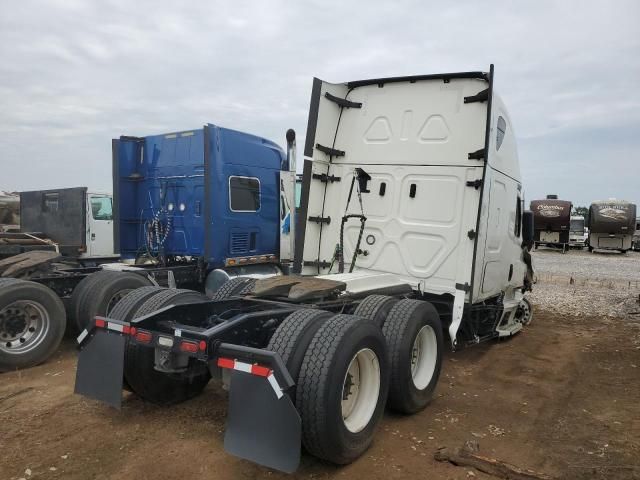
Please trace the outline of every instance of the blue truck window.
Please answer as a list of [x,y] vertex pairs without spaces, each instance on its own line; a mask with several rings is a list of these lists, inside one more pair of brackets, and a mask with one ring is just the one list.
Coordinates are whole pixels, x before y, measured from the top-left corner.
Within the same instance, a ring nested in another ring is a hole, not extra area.
[[252,177],[231,176],[229,179],[229,202],[231,211],[238,212],[254,212],[260,210],[260,182],[258,178]]

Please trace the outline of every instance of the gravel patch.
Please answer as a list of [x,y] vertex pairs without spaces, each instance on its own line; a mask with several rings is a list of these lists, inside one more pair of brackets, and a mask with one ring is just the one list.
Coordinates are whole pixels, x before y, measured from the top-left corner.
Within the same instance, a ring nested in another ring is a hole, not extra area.
[[532,253],[534,269],[537,281],[529,298],[538,308],[566,316],[602,316],[622,318],[637,321],[640,325],[640,253],[630,252],[625,255],[617,253],[592,253],[576,250],[563,254],[558,251],[547,249],[540,249]]
[[583,278],[593,280],[603,279],[608,280],[619,280],[636,281],[640,286],[640,252],[630,252],[623,254],[616,252],[599,252],[591,253],[586,250],[571,250],[564,254],[556,250],[540,248],[532,253],[535,270],[549,274],[571,275],[575,278]]

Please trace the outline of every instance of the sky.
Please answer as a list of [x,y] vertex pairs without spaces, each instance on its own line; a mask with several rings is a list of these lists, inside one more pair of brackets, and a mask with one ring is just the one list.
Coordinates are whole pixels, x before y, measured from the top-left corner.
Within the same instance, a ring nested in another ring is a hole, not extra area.
[[111,139],[124,135],[140,136],[197,128],[209,122],[263,136],[284,145],[286,128],[295,128],[299,139],[298,152],[302,153],[313,76],[332,82],[393,76],[489,69],[495,63],[495,86],[508,107],[517,138],[524,188],[529,199],[541,198],[550,193],[584,206],[597,199],[615,197],[640,202],[640,1],[467,1],[447,2],[399,0],[389,1],[213,1],[185,2],[147,1],[23,0],[5,5],[0,14],[0,190],[10,191],[77,186],[111,192]]

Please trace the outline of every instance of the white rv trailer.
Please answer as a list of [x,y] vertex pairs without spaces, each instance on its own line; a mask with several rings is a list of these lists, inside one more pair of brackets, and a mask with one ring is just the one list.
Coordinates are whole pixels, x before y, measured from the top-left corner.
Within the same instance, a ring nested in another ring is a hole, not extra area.
[[636,205],[627,201],[610,198],[611,199],[592,202],[589,211],[589,239],[588,246],[590,251],[599,250],[613,250],[625,253],[632,248],[632,239],[635,231],[636,209]]
[[304,275],[327,275],[348,283],[348,292],[377,285],[380,289],[406,283],[437,307],[453,345],[516,333],[523,325],[515,319],[519,307],[530,308],[522,295],[530,286],[527,272],[528,252],[523,246],[523,192],[513,127],[505,105],[493,91],[493,66],[489,73],[475,72],[380,79],[334,84],[314,79],[305,151],[305,160],[295,268]]
[[636,251],[640,251],[640,217],[636,218],[635,230],[634,234],[632,238],[632,250]]

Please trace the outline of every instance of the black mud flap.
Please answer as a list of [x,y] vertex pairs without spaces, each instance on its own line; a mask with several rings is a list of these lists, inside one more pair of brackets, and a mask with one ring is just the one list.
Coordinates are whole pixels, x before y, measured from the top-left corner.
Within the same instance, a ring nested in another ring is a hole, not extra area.
[[124,360],[124,355],[126,340],[126,336],[96,329],[91,337],[82,343],[78,359],[75,388],[75,393],[101,401],[118,409],[121,409],[122,397]]
[[271,468],[288,473],[293,473],[298,467],[300,461],[301,441],[301,419],[289,396],[285,393],[278,397],[267,378],[252,375],[243,372],[231,371],[229,404],[224,444],[225,450],[234,455]]

